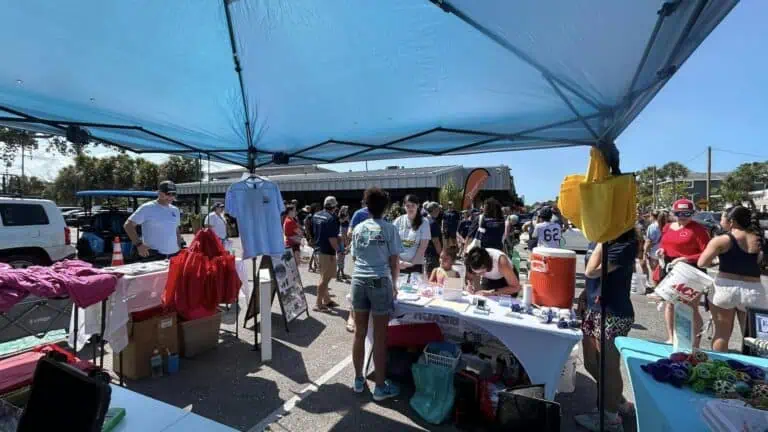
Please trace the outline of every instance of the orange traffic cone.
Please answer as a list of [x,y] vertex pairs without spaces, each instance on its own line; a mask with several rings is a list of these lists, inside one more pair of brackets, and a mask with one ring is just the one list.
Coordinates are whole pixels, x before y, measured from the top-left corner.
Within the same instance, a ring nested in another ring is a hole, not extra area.
[[124,260],[123,255],[121,249],[121,245],[119,237],[115,237],[113,244],[113,248],[112,261],[111,265],[112,267],[124,265]]

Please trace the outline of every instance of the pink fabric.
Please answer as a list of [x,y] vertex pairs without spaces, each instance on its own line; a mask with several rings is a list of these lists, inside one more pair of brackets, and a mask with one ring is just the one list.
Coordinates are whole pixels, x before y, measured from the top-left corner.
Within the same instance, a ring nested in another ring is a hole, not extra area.
[[0,264],[0,312],[6,312],[30,294],[45,298],[62,297],[69,296],[78,307],[84,308],[105,299],[114,292],[119,275],[105,272],[97,269],[88,263],[75,260],[66,260],[47,267],[35,266],[24,269],[13,269],[5,264]]

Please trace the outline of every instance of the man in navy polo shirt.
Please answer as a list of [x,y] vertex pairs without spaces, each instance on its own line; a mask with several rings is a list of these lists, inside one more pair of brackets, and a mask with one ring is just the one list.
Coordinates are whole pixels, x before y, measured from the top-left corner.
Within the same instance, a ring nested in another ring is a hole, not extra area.
[[340,238],[339,240],[340,226],[339,221],[335,213],[338,206],[336,198],[332,196],[327,196],[324,201],[324,209],[316,213],[312,216],[312,222],[313,234],[319,253],[319,264],[321,277],[321,281],[318,287],[317,303],[315,307],[315,311],[321,311],[325,312],[329,311],[329,307],[336,307],[339,305],[330,299],[329,292],[329,284],[336,274],[336,255],[339,250]]

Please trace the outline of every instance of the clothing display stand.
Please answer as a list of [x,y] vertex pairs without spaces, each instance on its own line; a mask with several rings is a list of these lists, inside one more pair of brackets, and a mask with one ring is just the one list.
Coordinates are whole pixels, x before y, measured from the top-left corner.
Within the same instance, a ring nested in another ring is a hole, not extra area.
[[[103,336],[105,332],[106,324],[106,304],[108,299],[101,300],[101,313],[100,332],[96,341],[92,335],[91,340],[92,345],[92,363],[97,366],[96,355],[96,344],[100,345],[100,356],[98,364],[100,368],[104,368],[104,350],[105,342]],[[78,351],[78,341],[79,319],[79,315],[78,306],[73,303],[73,309],[74,319],[73,328],[71,329],[73,341],[73,354],[77,357]],[[119,373],[120,385],[123,386],[123,378],[122,373]],[[122,352],[120,355],[122,361]]]

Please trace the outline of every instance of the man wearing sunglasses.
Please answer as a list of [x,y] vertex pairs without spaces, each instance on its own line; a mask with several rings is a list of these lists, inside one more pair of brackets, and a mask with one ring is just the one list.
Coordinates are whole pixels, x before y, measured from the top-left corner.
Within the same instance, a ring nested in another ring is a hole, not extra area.
[[[162,181],[158,188],[158,198],[142,205],[130,216],[124,225],[124,229],[135,247],[142,261],[146,262],[164,259],[175,255],[179,252],[182,241],[179,229],[180,221],[180,210],[172,204],[176,197],[176,185],[171,181]],[[141,226],[142,234],[140,239],[137,230],[137,226]]]

